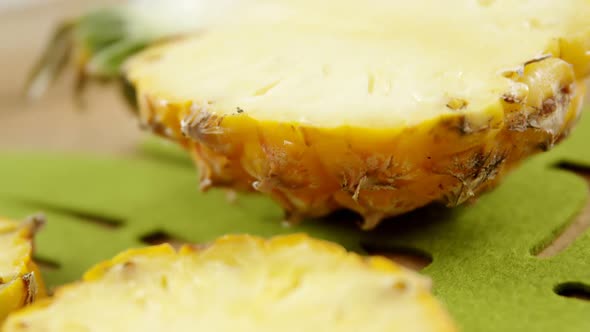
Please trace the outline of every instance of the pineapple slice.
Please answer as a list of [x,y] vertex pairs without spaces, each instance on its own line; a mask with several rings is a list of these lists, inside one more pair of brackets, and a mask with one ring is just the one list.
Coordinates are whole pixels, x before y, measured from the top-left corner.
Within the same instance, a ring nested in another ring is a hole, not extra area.
[[219,26],[141,51],[123,66],[126,79],[134,86],[142,122],[155,132],[176,140],[191,150],[201,170],[201,188],[228,187],[263,192],[281,204],[291,221],[324,215],[341,208],[353,209],[364,217],[363,229],[372,229],[385,218],[405,213],[436,201],[455,207],[496,185],[505,173],[529,155],[549,149],[568,135],[579,117],[584,89],[582,81],[590,71],[590,2],[583,0],[508,1],[442,0],[391,1],[375,0],[367,2],[294,0],[281,2],[281,19],[271,23],[243,20],[241,26]]
[[45,295],[44,285],[38,268],[32,260],[33,245],[32,240],[34,234],[40,225],[41,219],[37,218],[33,218],[23,223],[19,223],[5,219],[0,218],[0,323],[4,320],[9,313],[23,306],[31,303],[38,297]]
[[233,235],[221,237],[208,246],[185,246],[177,252],[168,244],[129,251],[96,266],[86,273],[83,281],[60,289],[54,298],[43,301],[10,316],[3,327],[2,332],[29,331],[195,331],[370,331],[454,331],[455,327],[443,309],[429,293],[429,280],[382,257],[362,257],[348,252],[338,245],[310,238],[302,233],[265,239],[244,235]]

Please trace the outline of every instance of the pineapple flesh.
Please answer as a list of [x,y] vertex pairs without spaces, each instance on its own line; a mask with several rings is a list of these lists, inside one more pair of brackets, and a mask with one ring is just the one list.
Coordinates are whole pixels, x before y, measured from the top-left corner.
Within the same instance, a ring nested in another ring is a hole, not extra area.
[[31,331],[126,331],[305,331],[456,331],[455,327],[442,306],[429,294],[430,280],[381,257],[363,257],[347,251],[336,244],[314,239],[302,234],[293,234],[266,239],[245,235],[226,235],[205,246],[185,246],[177,252],[168,244],[126,251],[109,261],[99,264],[86,273],[82,281],[59,289],[53,298],[41,301],[10,316],[2,328],[2,332]]
[[36,231],[40,224],[40,219],[36,218],[21,223],[1,218],[0,219],[0,322],[2,322],[11,312],[31,303],[37,298],[45,295],[44,287],[39,270],[32,259],[33,245],[33,238]]
[[280,2],[274,7],[265,7],[273,21],[251,20],[242,12],[227,15],[240,24],[215,26],[144,50],[123,64],[123,74],[134,89],[140,117],[146,128],[177,141],[190,150],[201,170],[201,188],[224,187],[258,191],[270,196],[283,207],[290,221],[322,216],[342,208],[354,210],[364,217],[363,229],[372,229],[387,217],[398,215],[437,201],[454,207],[474,198],[499,183],[503,175],[529,155],[549,149],[568,135],[580,116],[585,79],[590,71],[590,2],[585,0],[497,1],[456,0],[374,1],[325,1],[293,0]]

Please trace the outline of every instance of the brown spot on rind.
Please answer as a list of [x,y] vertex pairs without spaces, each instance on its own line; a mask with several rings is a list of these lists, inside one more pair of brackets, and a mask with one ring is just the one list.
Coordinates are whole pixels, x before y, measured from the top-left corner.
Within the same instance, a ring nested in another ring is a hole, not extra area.
[[35,277],[35,273],[33,271],[22,276],[21,278],[23,282],[25,289],[26,293],[23,305],[28,305],[34,302],[37,296],[38,292],[38,285]]
[[502,98],[505,102],[512,104],[518,104],[522,103],[522,100],[513,94],[507,93],[503,95]]
[[44,227],[47,222],[46,218],[44,214],[39,213],[28,217],[25,222],[25,227],[27,227],[29,231],[27,234],[27,238],[31,239],[42,227]]
[[506,120],[507,126],[507,128],[511,131],[522,132],[526,131],[529,126],[527,116],[523,112],[519,112],[517,113],[513,113],[507,116]]
[[[462,114],[457,116],[443,120],[441,122],[442,126],[446,128],[449,131],[459,134],[459,136],[464,136],[474,134],[480,134],[485,132],[491,129],[492,121],[494,119],[489,119],[487,123],[476,127],[468,118],[466,115]],[[433,133],[433,139],[440,139]]]
[[548,98],[543,101],[540,113],[538,114],[541,116],[546,116],[551,114],[557,110],[557,106],[556,102],[554,98]]
[[223,121],[223,116],[218,116],[208,112],[195,112],[181,121],[181,129],[184,135],[202,143],[206,143],[209,136],[212,135],[218,135],[223,134],[224,130],[221,126],[221,122]]
[[511,92],[507,92],[502,95],[502,100],[507,103],[510,104],[522,104],[525,102],[527,95],[523,93],[523,94],[520,95],[516,94],[520,91],[509,91]]
[[467,160],[464,162],[455,164],[447,173],[458,181],[455,191],[450,192],[443,196],[443,200],[448,207],[455,207],[465,202],[472,197],[495,178],[500,171],[509,154],[507,151],[501,152],[495,151],[485,152],[483,150],[474,152],[471,158],[463,159],[466,157],[458,156],[456,160]]

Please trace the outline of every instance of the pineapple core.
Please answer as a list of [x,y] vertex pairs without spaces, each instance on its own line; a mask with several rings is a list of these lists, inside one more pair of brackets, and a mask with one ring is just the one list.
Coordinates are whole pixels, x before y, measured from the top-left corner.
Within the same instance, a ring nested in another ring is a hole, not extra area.
[[220,116],[235,115],[238,110],[259,121],[296,123],[319,127],[356,127],[393,129],[417,125],[442,116],[460,113],[468,115],[471,122],[488,121],[491,112],[502,110],[497,105],[505,93],[521,86],[505,74],[517,69],[528,61],[551,54],[551,43],[558,43],[557,37],[574,34],[579,27],[576,20],[588,12],[588,5],[575,5],[586,1],[467,1],[463,0],[367,1],[321,1],[293,0],[265,8],[265,0],[259,4],[273,21],[248,19],[248,14],[234,18],[242,25],[217,26],[182,41],[151,50],[138,57],[127,66],[129,79],[141,90],[146,90],[166,102],[192,101],[200,109]]
[[296,234],[265,240],[245,235],[227,236],[220,238],[207,248],[186,247],[177,252],[165,245],[130,251],[96,267],[86,274],[83,282],[59,290],[54,299],[39,304],[10,317],[2,331],[107,331],[111,332],[154,331],[359,331],[455,331],[453,326],[443,309],[430,294],[428,279],[379,257],[364,258],[348,252],[336,245]]

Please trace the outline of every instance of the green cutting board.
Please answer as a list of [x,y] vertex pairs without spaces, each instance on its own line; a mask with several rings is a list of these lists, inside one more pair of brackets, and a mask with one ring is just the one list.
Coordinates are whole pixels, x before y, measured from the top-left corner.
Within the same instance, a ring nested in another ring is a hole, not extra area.
[[297,226],[284,227],[280,209],[266,197],[242,193],[231,203],[222,189],[200,194],[198,190],[198,176],[188,157],[174,145],[153,138],[140,148],[136,156],[120,159],[90,155],[54,154],[35,152],[0,152],[0,214],[17,219],[40,212],[46,215],[48,222],[37,238],[37,258],[45,263],[44,276],[51,287],[78,279],[86,268],[129,247],[142,246],[162,240],[194,242],[203,242],[228,233],[248,233],[263,236],[302,232],[339,243],[351,250],[365,253],[367,249],[417,254],[433,261],[421,271],[433,279],[435,293],[449,310],[463,331],[590,331],[590,301],[557,295],[571,293],[590,294],[590,232],[586,231],[561,253],[549,258],[540,258],[535,255],[555,238],[579,213],[589,199],[588,183],[571,172],[558,167],[565,164],[590,167],[590,117],[586,116],[568,140],[552,151],[533,157],[507,178],[499,188],[485,195],[473,204],[453,209],[431,206],[399,218],[389,220],[372,232],[360,232],[349,214],[338,214],[322,220],[309,220]]

